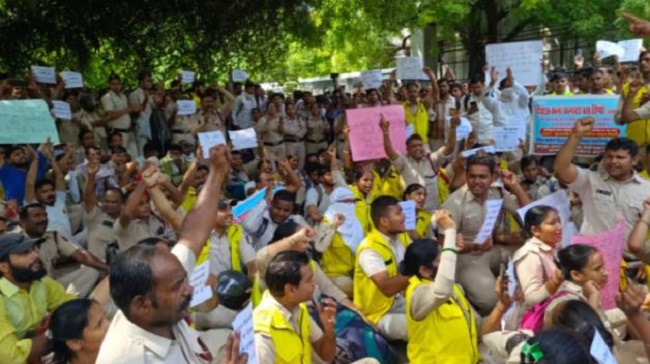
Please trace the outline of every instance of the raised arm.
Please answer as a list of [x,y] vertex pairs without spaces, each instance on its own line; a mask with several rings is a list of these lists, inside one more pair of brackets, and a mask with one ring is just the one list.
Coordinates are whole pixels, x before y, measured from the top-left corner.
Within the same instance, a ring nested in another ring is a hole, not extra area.
[[424,105],[427,110],[431,108],[439,99],[439,91],[435,74],[429,67],[423,67],[423,71],[428,77],[431,84],[431,92],[422,101]]
[[389,126],[389,121],[381,114],[380,127],[382,131],[384,148],[386,154],[391,161],[396,160],[400,155],[393,149],[391,139],[390,141]]
[[194,207],[185,218],[180,231],[178,244],[184,244],[193,251],[196,257],[199,255],[214,225],[214,218],[218,211],[218,204],[216,203],[220,197],[223,185],[227,179],[230,172],[230,153],[226,146],[222,145],[210,148],[210,155],[211,167],[203,189],[201,191]]
[[99,170],[99,161],[97,156],[92,156],[89,160],[87,166],[87,177],[84,183],[83,190],[83,206],[85,213],[91,213],[96,206],[96,200],[94,191],[95,187],[96,176]]
[[636,80],[630,82],[628,87],[629,87],[627,95],[621,93],[621,98],[622,104],[620,116],[620,123],[624,124],[639,120],[641,119],[641,116],[638,114],[633,106],[634,98],[636,97],[642,86],[642,83]]
[[578,175],[577,167],[572,162],[576,150],[580,143],[582,138],[593,130],[595,119],[589,117],[581,119],[577,120],[574,126],[573,131],[557,155],[554,165],[555,172],[559,180],[565,184],[570,184],[575,181]]
[[118,222],[123,228],[127,228],[136,215],[136,212],[144,194],[146,190],[146,183],[140,182],[136,187],[129,196],[119,217],[119,221]]
[[153,166],[151,166],[141,173],[147,186],[147,190],[155,206],[165,220],[169,221],[175,231],[179,231],[183,220],[183,216],[176,212],[162,190],[161,185],[165,183],[166,176]]
[[35,185],[38,166],[39,163],[38,156],[34,149],[30,146],[27,146],[31,156],[31,160],[29,168],[26,177],[26,181],[24,199],[25,203],[30,203],[34,201],[36,195],[35,192]]
[[222,87],[221,87],[217,84],[215,84],[216,88],[216,90],[220,93],[225,97],[226,101],[225,105],[221,108],[220,112],[225,116],[230,114],[232,111],[235,104],[236,99],[235,96],[226,89]]
[[303,183],[295,172],[286,158],[280,158],[277,162],[279,168],[281,172],[285,179],[286,184],[285,187],[286,190],[295,193],[303,186]]

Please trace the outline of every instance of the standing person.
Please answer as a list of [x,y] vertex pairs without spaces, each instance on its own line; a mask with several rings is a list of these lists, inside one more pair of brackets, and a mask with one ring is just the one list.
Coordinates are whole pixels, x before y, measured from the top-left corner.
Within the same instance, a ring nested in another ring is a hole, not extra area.
[[638,65],[640,74],[633,75],[633,79],[622,87],[620,98],[615,119],[619,124],[627,124],[626,136],[636,142],[642,149],[650,144],[650,104],[642,102],[645,94],[650,93],[650,52],[646,51],[640,54]]
[[329,125],[322,116],[320,103],[314,102],[309,105],[309,113],[306,119],[307,134],[306,135],[306,154],[318,153],[328,147],[327,142],[327,136],[329,132]]
[[152,80],[151,73],[147,71],[143,71],[138,74],[138,88],[131,93],[128,98],[130,106],[139,105],[140,111],[132,113],[132,121],[136,128],[135,135],[137,139],[138,151],[138,155],[142,155],[144,146],[146,143],[152,139],[152,133],[150,125],[150,120],[152,112],[152,101],[150,97],[150,93],[152,88]]
[[284,138],[284,117],[278,114],[276,103],[271,102],[267,106],[266,114],[259,121],[256,126],[257,133],[267,151],[266,155],[272,155],[274,159],[285,158],[287,153]]
[[[634,167],[639,161],[639,148],[635,142],[626,138],[619,138],[611,139],[605,147],[605,154],[598,171],[592,171],[577,167],[572,162],[575,152],[583,137],[593,131],[595,120],[591,118],[584,118],[576,121],[572,132],[556,157],[554,169],[559,181],[569,186],[569,190],[581,196],[583,205],[584,219],[579,233],[588,235],[608,231],[614,228],[620,220],[624,218],[626,224],[624,241],[626,241],[633,227],[640,219],[640,213],[643,209],[643,201],[650,197],[650,182],[639,176]],[[635,255],[628,250],[627,244],[623,244],[624,256],[630,259],[635,259]],[[642,259],[649,260],[644,255],[639,255]]]
[[413,133],[419,135],[422,141],[426,144],[428,150],[429,134],[429,110],[432,108],[439,97],[437,81],[434,72],[428,67],[424,67],[422,71],[429,79],[432,90],[423,98],[419,98],[418,88],[417,84],[411,82],[406,85],[407,98],[403,105],[405,111],[406,125],[412,125],[413,129]]
[[[492,130],[494,123],[494,116],[498,111],[496,101],[490,94],[486,95],[484,79],[484,75],[476,75],[470,79],[469,87],[472,93],[465,94],[461,100],[461,106],[462,114],[466,116],[472,125],[472,129],[478,137],[478,142],[482,144],[494,143]],[[496,82],[496,75],[492,75],[493,82]]]
[[132,134],[132,125],[130,113],[137,113],[141,112],[143,108],[142,104],[137,103],[129,106],[126,95],[122,93],[121,79],[117,74],[113,73],[109,76],[109,92],[101,97],[101,103],[108,119],[108,125],[110,133],[119,132],[122,138],[122,144],[134,158],[138,156],[136,142]]
[[234,125],[242,130],[254,126],[252,112],[254,108],[257,108],[257,104],[255,96],[255,84],[248,80],[247,79],[243,92],[237,96],[233,109],[232,109]]
[[450,94],[450,81],[444,78],[437,81],[439,95],[439,99],[433,106],[436,116],[430,132],[431,138],[430,142],[431,150],[437,150],[444,145],[449,135],[449,127],[448,120],[453,116],[452,112],[460,112],[460,103]]
[[[192,124],[191,135],[200,132],[221,131],[225,137],[226,133],[226,118],[231,112],[235,99],[228,91],[216,85],[216,89],[209,89],[203,94],[201,99],[202,107],[201,111],[191,117],[194,119],[188,123]],[[216,108],[217,91],[226,97],[226,103],[220,108]]]
[[298,156],[298,170],[302,171],[305,165],[306,150],[305,147],[305,136],[307,132],[307,127],[305,121],[303,120],[297,115],[295,105],[292,103],[286,103],[286,116],[283,122],[284,139],[286,142],[286,152],[288,156]]

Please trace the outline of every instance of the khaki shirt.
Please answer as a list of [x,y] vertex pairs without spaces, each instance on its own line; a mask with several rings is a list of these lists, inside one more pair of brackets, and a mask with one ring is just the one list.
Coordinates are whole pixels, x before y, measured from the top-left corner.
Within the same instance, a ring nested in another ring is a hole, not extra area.
[[202,111],[192,116],[196,120],[193,124],[200,126],[206,125],[202,132],[221,131],[226,137],[226,126],[219,113],[215,111],[206,114]]
[[120,251],[124,251],[133,246],[143,239],[153,237],[163,237],[165,233],[165,226],[164,222],[152,213],[147,219],[134,219],[124,228],[120,223],[118,218],[114,225],[114,233],[117,240]]
[[547,290],[545,284],[552,278],[554,273],[557,268],[554,262],[557,249],[550,246],[535,238],[531,238],[518,250],[515,253],[513,257],[514,267],[516,271],[517,278],[524,295],[525,304],[530,307],[540,302],[551,295]]
[[584,219],[580,230],[580,234],[594,234],[604,232],[615,228],[621,219],[625,219],[625,238],[622,242],[624,252],[631,257],[626,242],[631,231],[638,221],[643,209],[642,202],[650,197],[650,182],[642,178],[635,172],[630,180],[622,182],[613,179],[604,171],[597,172],[576,168],[578,173],[575,181],[569,185],[569,190],[578,194],[583,204]]
[[307,131],[306,138],[308,142],[317,143],[324,142],[326,138],[325,134],[328,128],[326,121],[320,117],[314,118],[310,115],[306,120],[306,125]]
[[[442,207],[450,212],[457,226],[457,231],[463,235],[465,243],[472,243],[475,239],[482,226],[486,216],[487,210],[485,206],[479,203],[469,189],[467,185],[464,186],[452,193]],[[488,200],[503,199],[503,209],[515,215],[520,207],[515,195],[511,194],[500,187],[493,185],[488,192]],[[499,225],[503,225],[503,215],[502,213],[495,227],[495,231],[499,230]]]
[[[112,91],[110,91],[101,97],[101,102],[102,106],[105,111],[115,111],[122,110],[128,107],[128,103],[127,98],[123,93],[116,94]],[[131,120],[130,115],[127,113],[109,122],[109,125],[114,128],[125,129],[131,129]]]
[[199,126],[198,121],[198,116],[194,115],[180,116],[176,116],[176,120],[172,128],[172,142],[177,144],[183,141],[187,142],[191,144],[195,144],[196,142],[195,136],[191,131]]
[[393,164],[397,172],[401,175],[404,186],[407,187],[412,184],[419,184],[425,187],[427,194],[424,209],[428,211],[432,211],[438,208],[439,195],[438,194],[437,172],[438,165],[444,164],[446,157],[443,152],[444,147],[436,151],[424,156],[422,159],[418,160],[406,155],[399,154],[397,159],[393,160]]
[[304,138],[307,132],[306,122],[297,116],[293,118],[285,117],[283,122],[284,136],[295,139],[300,139]]
[[282,122],[284,121],[282,117],[276,116],[269,120],[267,116],[263,116],[258,122],[256,127],[258,135],[264,143],[270,143],[275,144],[279,143],[283,141],[283,135],[280,127]]
[[81,247],[69,241],[60,233],[53,231],[48,231],[43,236],[46,240],[38,246],[36,250],[38,251],[40,259],[49,276],[56,278],[60,275],[56,273],[55,265],[60,261],[62,257],[70,257]]
[[89,252],[101,260],[105,262],[107,246],[117,240],[114,231],[114,227],[115,219],[114,219],[102,211],[99,207],[95,206],[91,212],[89,213],[84,212],[83,216],[84,224],[88,229],[88,248]]

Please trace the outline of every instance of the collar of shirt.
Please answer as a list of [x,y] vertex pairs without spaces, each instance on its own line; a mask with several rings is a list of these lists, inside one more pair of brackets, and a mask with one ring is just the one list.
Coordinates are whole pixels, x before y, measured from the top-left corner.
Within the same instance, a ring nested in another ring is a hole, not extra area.
[[553,252],[554,248],[535,237],[533,237],[528,241],[532,244],[538,247],[540,251],[547,252]]
[[400,244],[398,239],[396,238],[392,238],[386,235],[385,235],[377,230],[378,234],[387,242],[390,244],[388,245],[395,245]]
[[[494,193],[499,192],[497,191],[503,187],[496,182],[494,182],[490,187],[488,191],[488,194],[487,199],[491,199],[493,197]],[[467,184],[465,186],[466,190],[465,191],[465,200],[468,202],[476,201],[478,203],[476,196],[472,193]],[[499,198],[501,198],[500,195]]]
[[20,289],[20,288],[5,278],[3,277],[4,278],[0,278],[0,291],[3,295],[7,297],[11,297],[17,293]]
[[270,305],[279,310],[279,311],[286,320],[288,322],[294,326],[294,329],[298,330],[301,329],[296,327],[297,318],[300,313],[300,306],[296,306],[291,312],[285,306],[280,303],[269,293],[267,296]]
[[612,178],[606,171],[602,170],[600,171],[600,175],[604,181],[612,181],[625,184],[630,183],[630,182],[641,183],[641,178],[636,170],[633,170],[633,174],[631,178],[625,181],[619,181]]
[[561,287],[557,292],[562,291],[568,291],[578,295],[583,296],[583,291],[582,287],[575,283],[567,280],[568,281],[564,281]]
[[116,326],[123,334],[132,338],[141,340],[142,344],[145,346],[160,358],[166,358],[173,341],[164,337],[153,334],[143,329],[129,321],[122,311],[119,311],[116,315],[113,320],[118,320],[115,324],[110,326]]

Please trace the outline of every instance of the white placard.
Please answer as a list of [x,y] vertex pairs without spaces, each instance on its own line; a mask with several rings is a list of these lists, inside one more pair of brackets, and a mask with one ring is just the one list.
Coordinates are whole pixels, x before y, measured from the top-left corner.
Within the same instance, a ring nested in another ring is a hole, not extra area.
[[56,79],[56,75],[54,67],[35,66],[31,66],[31,71],[34,76],[35,80],[39,83],[48,84],[55,84],[57,83]]
[[412,135],[413,135],[414,131],[414,125],[412,124],[408,124],[406,127],[405,131],[405,135],[407,139]]
[[608,41],[599,40],[596,44],[596,51],[598,55],[601,59],[604,59],[615,55],[618,56],[619,60],[625,55],[625,49],[621,46],[619,44]]
[[382,74],[380,69],[373,70],[367,71],[361,73],[361,82],[365,90],[372,89],[379,89],[382,84]]
[[205,262],[195,267],[190,278],[190,285],[192,285],[194,289],[194,292],[190,303],[190,307],[194,307],[201,304],[206,301],[213,297],[213,290],[210,286],[206,285],[209,275],[209,261],[205,261]]
[[508,289],[508,293],[511,298],[513,298],[515,293],[517,280],[515,275],[514,264],[512,258],[509,258],[506,270],[506,273],[509,279]]
[[459,141],[467,138],[471,132],[472,130],[472,126],[470,121],[465,117],[461,117],[461,121],[460,123],[456,128],[456,140]]
[[198,133],[198,137],[201,148],[202,146],[203,154],[204,158],[209,158],[209,150],[214,146],[223,145],[227,144],[225,138],[221,131],[217,130],[218,131],[204,132]]
[[570,242],[572,237],[578,233],[574,223],[570,222],[571,216],[570,204],[566,190],[559,190],[543,198],[533,202],[517,210],[519,216],[522,222],[525,221],[525,215],[532,207],[545,205],[546,206],[551,206],[557,210],[563,227],[562,245],[567,246]]
[[195,72],[191,71],[183,70],[181,70],[181,79],[183,84],[190,84],[194,82],[195,80]]
[[598,364],[617,364],[617,361],[608,345],[606,343],[600,334],[598,330],[594,326],[594,336],[591,344],[590,351],[591,356],[595,359]]
[[623,63],[626,62],[637,62],[639,58],[643,44],[643,39],[632,39],[628,40],[619,41],[618,45],[624,49],[624,56],[619,58],[619,62]]
[[83,78],[81,74],[82,73],[77,72],[67,71],[62,71],[64,72],[60,72],[61,77],[64,81],[66,90],[67,89],[80,88],[84,88],[83,82]]
[[178,112],[177,114],[181,116],[187,115],[191,115],[195,114],[197,110],[196,108],[196,104],[194,100],[178,100],[177,103]]
[[246,129],[235,131],[229,131],[228,133],[233,145],[233,150],[238,150],[256,148],[258,147],[258,143],[257,136],[255,129],[251,127]]
[[244,82],[248,79],[248,75],[245,71],[239,70],[233,70],[232,73],[232,78],[233,82]]
[[520,141],[520,137],[522,134],[522,126],[494,126],[493,129],[493,136],[495,144],[494,145],[496,152],[507,152],[516,151],[519,147]]
[[413,200],[404,201],[400,202],[401,207],[406,219],[404,224],[406,230],[415,230],[416,228],[417,217],[416,206],[416,202]]
[[497,200],[487,200],[485,203],[486,209],[486,213],[484,221],[482,226],[474,241],[475,244],[481,245],[485,243],[492,235],[495,225],[497,221],[503,204],[503,199]]
[[233,321],[232,325],[233,327],[233,331],[239,331],[240,335],[240,343],[239,352],[248,354],[248,364],[257,364],[256,354],[254,342],[253,315],[252,303],[249,303],[243,310],[239,312]]
[[476,154],[477,152],[482,150],[484,152],[488,154],[495,154],[496,152],[495,148],[493,145],[490,145],[479,148],[477,148],[464,151],[460,154],[465,158],[467,158],[471,156]]
[[[540,40],[529,41],[491,44],[487,45],[485,49],[487,66],[495,66],[499,73],[499,81],[506,76],[506,72],[507,66],[511,68],[514,76],[519,83],[526,86],[533,86],[538,84],[542,75],[541,62],[543,58],[543,42]],[[486,82],[490,81],[489,68],[486,74]]]
[[397,57],[396,60],[396,69],[397,67],[396,75],[397,79],[402,80],[429,80],[428,76],[422,72],[423,67],[423,63],[422,58],[418,57]]
[[71,111],[70,104],[66,102],[58,100],[54,100],[52,101],[53,107],[52,112],[56,118],[66,120],[70,120],[72,119],[72,115]]

